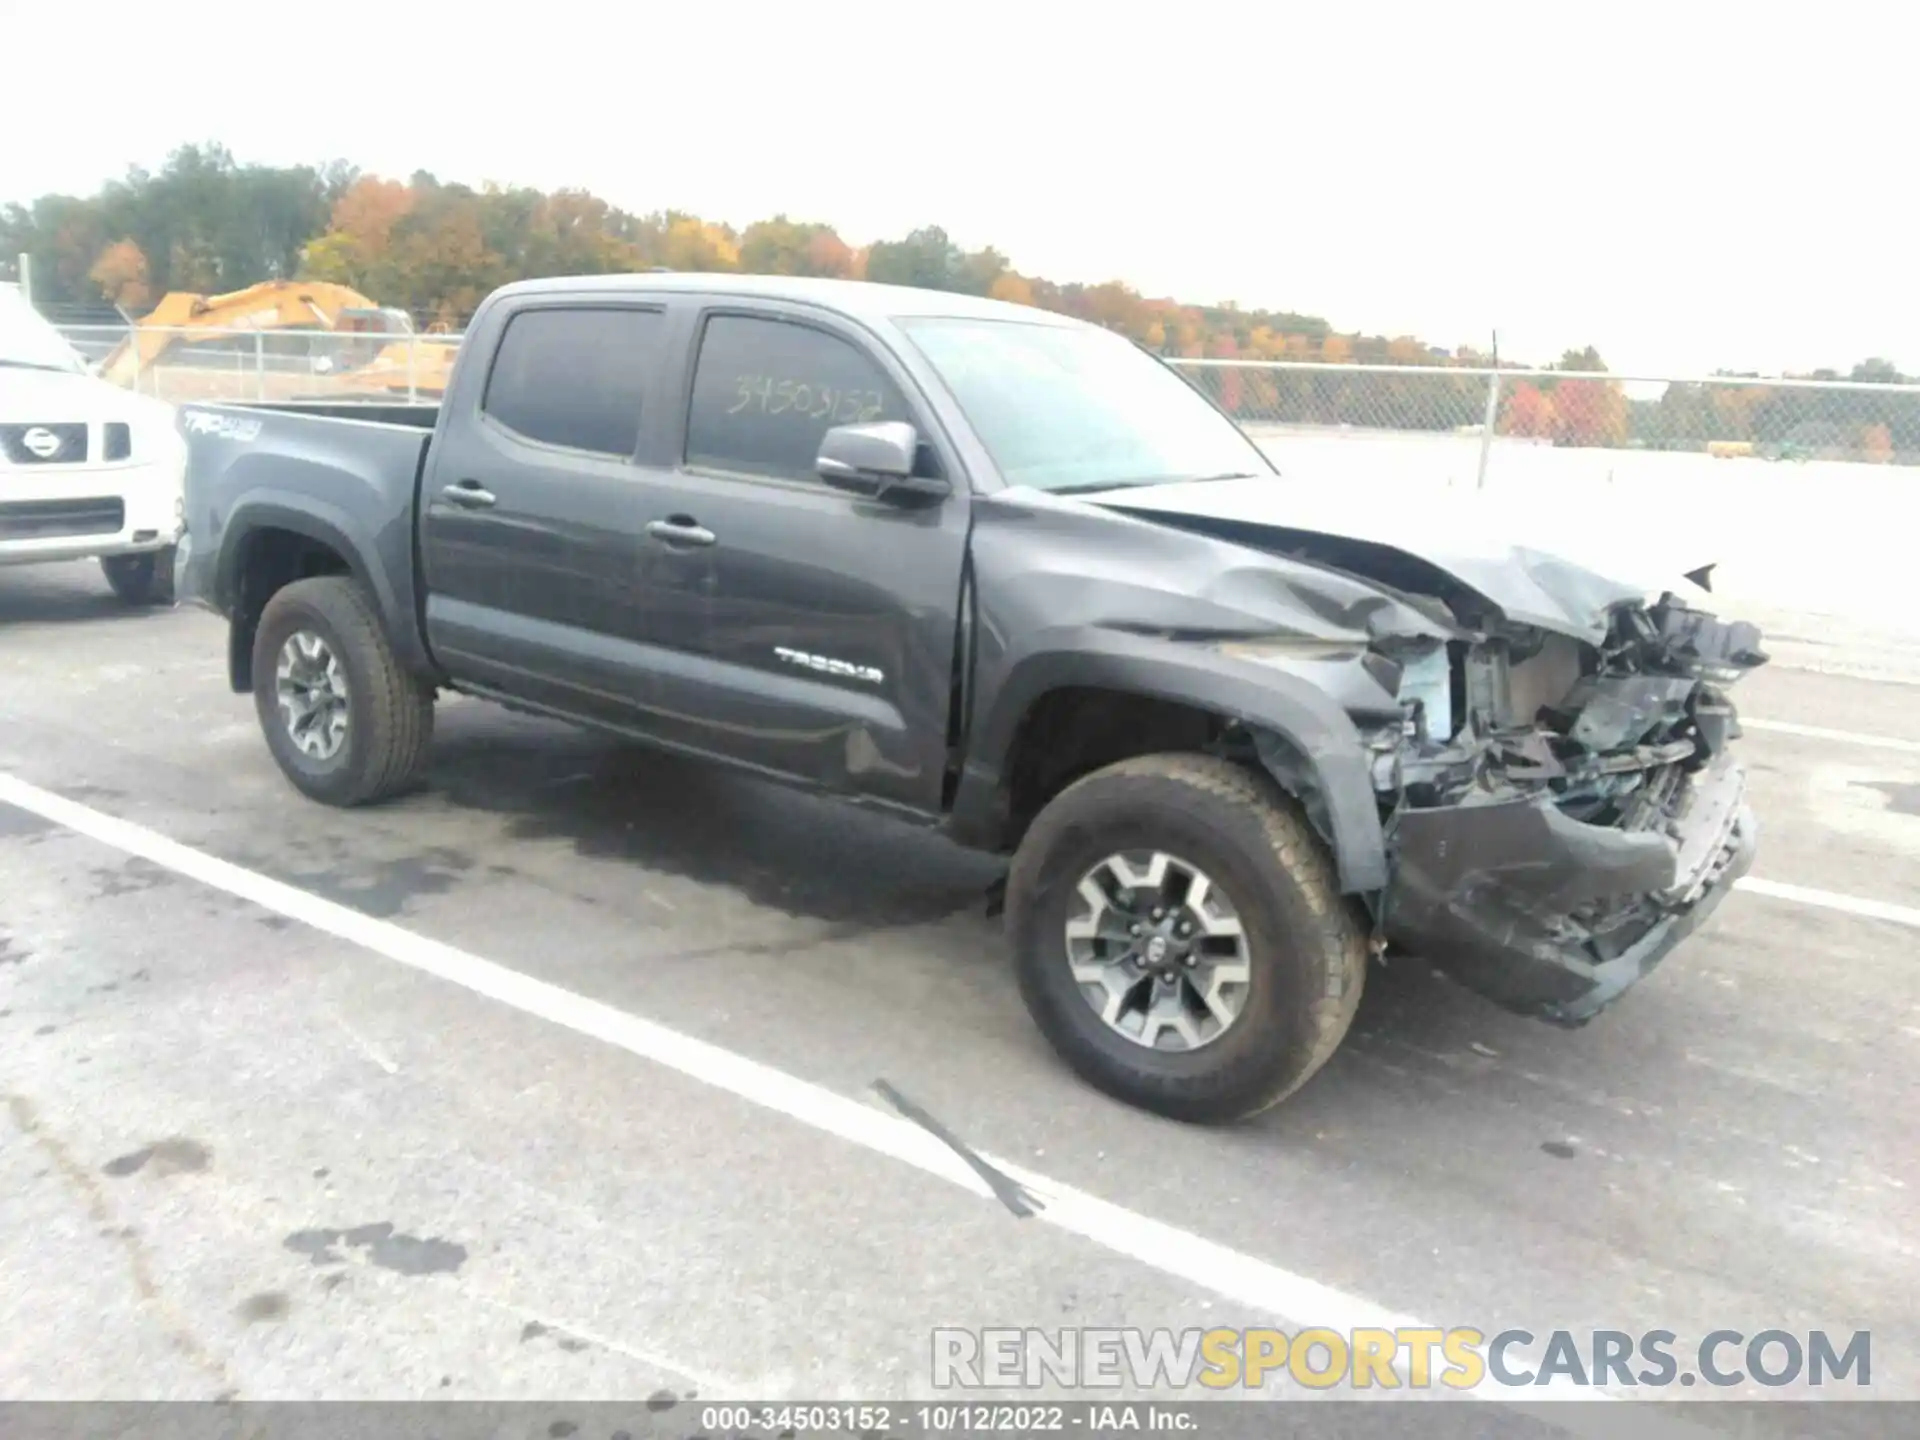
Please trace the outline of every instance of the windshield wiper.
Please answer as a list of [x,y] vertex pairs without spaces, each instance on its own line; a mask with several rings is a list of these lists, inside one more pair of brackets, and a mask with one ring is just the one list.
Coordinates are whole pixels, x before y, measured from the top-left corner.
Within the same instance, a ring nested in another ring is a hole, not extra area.
[[18,368],[49,371],[55,373],[81,373],[71,368],[49,363],[0,356],[0,367]]
[[1135,488],[1156,483],[1150,480],[1123,480],[1113,481],[1088,482],[1070,485],[1041,487],[1047,493],[1059,495],[1076,495],[1098,493],[1114,489]]
[[1161,485],[1209,483],[1219,481],[1259,477],[1253,472],[1224,472],[1218,474],[1199,476],[1163,476],[1092,482],[1064,486],[1046,487],[1049,493],[1069,495],[1098,493],[1103,491]]

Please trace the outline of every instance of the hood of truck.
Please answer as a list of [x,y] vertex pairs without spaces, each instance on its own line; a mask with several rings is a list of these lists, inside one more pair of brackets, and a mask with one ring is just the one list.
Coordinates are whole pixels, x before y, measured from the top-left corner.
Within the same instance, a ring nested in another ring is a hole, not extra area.
[[0,366],[0,424],[95,424],[116,420],[172,428],[172,407],[151,397],[141,395],[80,371],[60,371],[14,366]]
[[1685,538],[1649,536],[1648,516],[1636,516],[1636,533],[1614,528],[1607,517],[1517,505],[1513,496],[1451,491],[1429,496],[1314,485],[1304,480],[1262,475],[1240,479],[1130,487],[1080,497],[1135,517],[1197,529],[1408,590],[1420,591],[1423,571],[1437,572],[1513,621],[1597,644],[1606,636],[1609,610],[1623,602],[1650,601],[1663,591],[1698,594],[1699,586],[1689,576],[1710,567],[1714,556],[1698,554]]

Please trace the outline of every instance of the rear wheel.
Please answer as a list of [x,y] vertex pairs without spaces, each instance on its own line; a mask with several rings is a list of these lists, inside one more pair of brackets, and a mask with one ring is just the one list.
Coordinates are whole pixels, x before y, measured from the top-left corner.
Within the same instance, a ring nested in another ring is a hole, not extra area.
[[171,547],[164,550],[136,554],[101,557],[100,564],[106,579],[116,595],[127,604],[141,606],[170,604],[174,601],[173,578],[174,551]]
[[1176,1119],[1217,1123],[1257,1113],[1292,1094],[1326,1062],[1349,1028],[1362,989],[1366,951],[1363,930],[1337,888],[1331,861],[1293,803],[1268,778],[1215,756],[1176,754],[1129,759],[1087,776],[1060,794],[1033,822],[1014,860],[1008,882],[1007,917],[1022,994],[1036,1022],[1059,1054],[1089,1083],[1127,1102]]
[[265,607],[256,633],[252,668],[256,709],[270,749],[286,777],[307,796],[327,804],[349,807],[383,800],[412,787],[425,767],[432,735],[434,689],[405,670],[393,652],[370,599],[347,577],[327,576],[296,581],[275,593]]

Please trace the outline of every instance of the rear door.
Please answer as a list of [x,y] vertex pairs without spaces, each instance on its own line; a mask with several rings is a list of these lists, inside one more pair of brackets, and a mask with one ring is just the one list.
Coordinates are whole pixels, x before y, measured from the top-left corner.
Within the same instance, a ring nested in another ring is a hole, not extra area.
[[431,451],[421,502],[421,549],[428,641],[436,657],[456,677],[571,712],[627,724],[649,699],[648,666],[641,660],[635,589],[643,557],[645,501],[633,461],[646,427],[662,407],[665,315],[657,301],[533,297],[504,317],[485,377],[458,384]]
[[[665,739],[823,787],[931,814],[941,808],[970,501],[957,463],[911,378],[879,339],[859,326],[805,307],[772,302],[698,301],[688,298],[686,381],[673,415],[678,424],[648,476],[642,530],[652,550],[642,600],[649,637],[658,647],[658,707],[649,728]],[[813,469],[821,438],[832,425],[881,419],[910,421],[922,435],[922,468],[944,474],[955,488],[944,502],[906,509],[827,487]]]

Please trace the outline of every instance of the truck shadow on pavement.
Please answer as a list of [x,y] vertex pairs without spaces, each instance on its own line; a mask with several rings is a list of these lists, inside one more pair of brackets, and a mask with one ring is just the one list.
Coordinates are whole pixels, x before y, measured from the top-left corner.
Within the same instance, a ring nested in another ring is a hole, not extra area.
[[830,923],[876,928],[931,922],[985,903],[988,886],[1004,872],[1004,861],[962,850],[929,830],[856,810],[701,762],[663,754],[555,725],[477,707],[441,716],[430,783],[432,794],[451,807],[502,816],[509,838],[522,841],[563,840],[581,857],[620,861],[647,871],[735,889],[755,904]]
[[[659,753],[567,727],[478,705],[442,711],[426,803],[499,817],[511,842],[564,842],[575,855],[634,866],[636,884],[644,874],[669,875],[735,891],[753,904],[837,927],[839,935],[948,922],[903,941],[935,961],[936,975],[917,979],[963,1010],[1018,1026],[1019,1002],[1002,979],[1008,963],[1000,920],[987,916],[987,888],[1005,873],[1005,861],[955,847],[936,833],[696,761]],[[1369,1054],[1422,1067],[1456,1056],[1460,1065],[1439,1064],[1452,1080],[1470,1087],[1492,1053],[1516,1046],[1540,1061],[1548,1039],[1540,1023],[1507,1014],[1446,980],[1417,958],[1397,957],[1386,968],[1372,964],[1350,1038],[1312,1089],[1317,1094],[1337,1093],[1355,1081]]]

